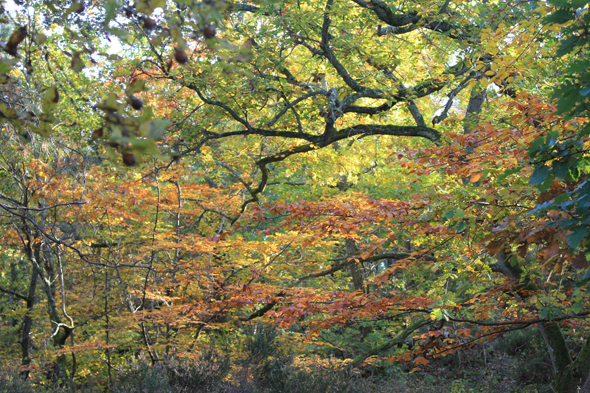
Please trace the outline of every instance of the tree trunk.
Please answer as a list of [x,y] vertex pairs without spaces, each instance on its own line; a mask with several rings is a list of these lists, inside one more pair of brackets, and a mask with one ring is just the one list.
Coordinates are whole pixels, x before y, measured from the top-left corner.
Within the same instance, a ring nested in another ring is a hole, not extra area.
[[[463,122],[464,134],[469,134],[478,126],[479,122],[479,117],[481,113],[483,104],[484,100],[485,101],[487,89],[483,89],[479,91],[472,89],[470,99],[466,110],[466,114]],[[473,149],[477,146],[472,146],[467,152],[468,154],[473,152]]]
[[[590,369],[590,338],[588,338],[575,360],[572,360],[563,331],[558,323],[544,323],[540,326],[554,367],[557,371],[555,381],[555,393],[577,393],[580,387],[589,385],[588,380]],[[509,262],[510,255],[502,251],[498,255],[497,263],[491,266],[492,271],[501,272],[506,276],[514,280],[520,280],[522,271],[518,266],[512,266]],[[533,289],[531,284],[527,283],[525,289]]]
[[580,390],[579,393],[590,393],[590,372],[589,372],[586,377],[586,381],[585,383]]
[[38,272],[33,267],[31,274],[31,278],[29,286],[28,297],[26,302],[27,312],[23,320],[23,327],[21,337],[22,365],[25,369],[23,370],[22,374],[25,379],[29,377],[29,372],[27,369],[31,362],[31,356],[30,352],[32,344],[30,335],[33,321],[31,314],[35,303],[35,295],[38,279]]
[[564,369],[560,370],[560,374],[557,380],[556,391],[558,393],[577,393],[581,387],[581,391],[590,391],[590,338],[587,338],[585,343],[574,361],[567,365]]
[[[355,291],[362,290],[364,289],[364,281],[362,271],[358,263],[354,263],[349,266],[349,271],[352,277],[353,285]],[[358,249],[353,239],[346,239],[346,249],[348,256],[352,256],[358,253]]]

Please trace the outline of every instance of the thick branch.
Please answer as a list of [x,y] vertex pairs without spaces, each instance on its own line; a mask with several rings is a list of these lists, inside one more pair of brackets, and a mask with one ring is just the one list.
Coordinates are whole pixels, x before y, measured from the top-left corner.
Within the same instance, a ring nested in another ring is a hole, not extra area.
[[590,312],[583,312],[581,313],[564,315],[550,319],[545,318],[541,318],[529,320],[515,321],[488,322],[486,322],[468,319],[460,319],[456,318],[448,317],[449,321],[461,323],[466,323],[483,326],[494,326],[517,325],[531,325],[539,323],[556,322],[564,320],[580,318],[584,318],[590,315]]
[[[387,110],[394,106],[400,102],[407,101],[424,97],[443,89],[448,83],[447,75],[451,74],[456,77],[467,72],[470,68],[465,66],[465,63],[462,61],[446,69],[439,77],[426,80],[413,87],[399,89],[397,93],[390,95],[381,94],[380,96],[375,96],[365,95],[365,91],[359,91],[344,98],[344,102],[343,113],[353,113],[376,114]],[[365,107],[350,105],[357,100],[364,97],[382,99],[387,99],[387,102],[376,107]]]
[[[387,27],[378,29],[378,35],[395,34],[405,34],[420,28],[424,28],[441,33],[446,34],[451,38],[457,39],[464,37],[464,34],[456,33],[456,31],[467,30],[465,27],[459,28],[445,21],[428,21],[416,12],[403,13],[395,12],[382,0],[373,0],[369,1],[359,0],[352,0],[361,7],[372,10],[379,19],[388,25]],[[444,7],[440,10],[444,12]]]
[[329,29],[331,22],[329,15],[334,0],[328,0],[324,12],[324,17],[321,36],[322,38],[320,46],[324,56],[328,59],[332,66],[337,72],[346,84],[352,89],[358,92],[362,91],[364,97],[377,98],[382,97],[382,91],[375,89],[367,88],[360,85],[357,81],[353,79],[345,68],[336,58],[334,53],[329,46]]
[[419,319],[411,324],[399,334],[391,341],[382,345],[376,347],[372,349],[366,353],[358,356],[348,365],[348,369],[352,369],[358,366],[368,358],[372,356],[376,355],[393,347],[399,344],[403,344],[405,341],[413,332],[430,323],[430,320]]

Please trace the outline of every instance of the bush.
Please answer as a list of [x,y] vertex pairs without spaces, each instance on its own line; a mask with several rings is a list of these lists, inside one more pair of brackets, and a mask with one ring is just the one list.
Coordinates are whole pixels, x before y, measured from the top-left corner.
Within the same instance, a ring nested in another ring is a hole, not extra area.
[[0,373],[0,393],[33,393],[34,389],[33,388],[28,380],[23,380],[18,369],[14,368],[13,369],[3,370]]
[[231,369],[231,363],[228,355],[220,355],[212,350],[208,350],[195,362],[181,362],[173,361],[166,363],[168,375],[171,385],[178,389],[189,392],[198,391],[208,392],[223,387],[224,383],[224,379],[228,376]]
[[278,341],[279,331],[275,327],[260,325],[244,328],[241,347],[242,351],[242,370],[238,373],[241,377],[241,392],[252,393],[281,393],[285,392],[294,393],[343,393],[365,391],[368,389],[359,388],[360,382],[352,376],[332,370],[324,370],[319,367],[311,370],[299,368],[293,364],[294,360],[293,352],[286,348]]
[[143,358],[133,363],[120,377],[113,391],[115,393],[172,393],[172,389],[170,385],[166,366],[162,363],[156,363],[153,367]]
[[310,392],[319,393],[350,393],[366,391],[366,389],[361,388],[362,382],[354,377],[343,372],[336,372],[329,370],[316,369],[311,371],[298,369],[292,366],[287,366],[269,375],[267,382],[269,386],[259,391],[266,393],[281,393],[285,392],[294,393],[306,393]]
[[520,382],[525,384],[532,383],[545,383],[549,382],[551,378],[551,373],[547,371],[552,369],[546,345],[538,329],[530,328],[516,331],[498,340],[496,347],[510,356],[518,356],[517,377]]
[[152,366],[143,357],[135,362],[120,376],[113,393],[156,393],[209,392],[220,391],[224,389],[224,379],[229,373],[231,365],[228,356],[220,356],[212,351],[207,351],[196,361],[183,361],[175,359],[166,359]]

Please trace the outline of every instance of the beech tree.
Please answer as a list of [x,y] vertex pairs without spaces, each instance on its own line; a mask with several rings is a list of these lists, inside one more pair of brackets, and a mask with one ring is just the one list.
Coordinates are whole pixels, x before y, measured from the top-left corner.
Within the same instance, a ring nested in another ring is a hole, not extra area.
[[[169,356],[192,357],[215,336],[258,321],[277,325],[296,340],[337,350],[343,368],[358,368],[384,360],[407,363],[417,371],[434,359],[533,325],[538,327],[550,352],[556,391],[573,393],[587,381],[589,372],[588,304],[587,79],[585,68],[589,15],[582,2],[361,1],[142,1],[107,1],[83,2],[26,1],[2,13],[5,42],[0,63],[2,138],[1,146],[3,270],[0,286],[6,359],[21,359],[24,374],[40,378],[44,369],[57,384],[99,375],[106,387],[112,384],[112,371],[143,350],[154,364]],[[586,339],[574,359],[566,343]],[[550,94],[559,82],[558,101],[555,105]],[[352,328],[354,339],[341,333]]]

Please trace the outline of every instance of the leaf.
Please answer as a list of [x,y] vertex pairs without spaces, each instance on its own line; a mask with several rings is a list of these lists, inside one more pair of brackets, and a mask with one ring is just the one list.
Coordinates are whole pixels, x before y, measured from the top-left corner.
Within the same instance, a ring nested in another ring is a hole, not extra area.
[[580,244],[588,235],[588,230],[583,226],[577,226],[569,229],[573,232],[567,235],[567,236],[569,244],[572,248],[577,248]]
[[117,28],[112,27],[107,29],[108,32],[118,37],[123,40],[125,40],[130,36],[130,32],[128,30]]
[[442,319],[443,317],[443,313],[441,309],[440,308],[436,308],[431,312],[430,317],[432,320],[436,320],[437,321]]
[[583,251],[576,254],[576,255],[572,260],[572,266],[573,266],[578,269],[585,269],[589,267],[590,267],[590,261],[587,260],[586,253]]
[[457,233],[461,233],[466,229],[467,225],[468,224],[464,221],[460,221],[455,228],[455,230]]
[[35,42],[39,45],[42,45],[46,43],[47,41],[47,37],[45,34],[41,33],[37,33],[34,38]]
[[477,173],[473,173],[471,176],[470,181],[472,183],[478,182],[477,181],[481,178],[482,174],[481,172]]
[[70,14],[74,13],[78,13],[84,10],[85,7],[84,6],[83,2],[73,2],[63,15],[63,18],[67,18]]
[[545,22],[548,24],[563,24],[575,18],[575,13],[570,10],[564,9],[560,9],[549,15],[550,16],[545,17]]
[[186,50],[187,49],[187,45],[185,40],[179,28],[173,28],[171,29],[170,30],[170,37],[171,37],[173,41],[177,43],[177,45],[176,49],[182,51]]
[[164,8],[166,5],[166,0],[154,0],[148,1],[144,0],[140,0],[135,2],[135,8],[136,8],[138,12],[144,13],[145,15],[150,16],[156,8],[160,7]]
[[521,171],[523,167],[521,166],[517,166],[515,167],[507,170],[497,177],[501,181],[503,181],[508,177]]
[[451,209],[444,212],[442,217],[448,220],[453,218],[455,214],[455,210],[453,209]]
[[131,95],[138,92],[144,91],[146,87],[146,82],[142,79],[136,78],[128,85],[127,90],[127,95]]
[[71,69],[78,73],[81,72],[85,65],[83,61],[80,57],[80,53],[76,51],[73,56],[71,62],[71,66],[70,64]]
[[429,360],[428,360],[422,356],[420,356],[415,359],[414,358],[414,362],[418,365],[424,366],[425,365],[429,363]]
[[105,5],[105,20],[104,25],[108,30],[110,21],[114,19],[116,15],[118,7],[118,3],[117,0],[108,0],[106,4]]
[[43,111],[43,112],[47,113],[54,109],[59,101],[60,98],[57,86],[54,85],[47,89],[45,92],[42,105]]
[[5,58],[0,58],[0,74],[8,74],[18,62],[18,60],[17,59]]
[[170,126],[171,122],[167,120],[154,120],[142,124],[140,127],[140,135],[148,137],[154,140],[160,140],[165,133],[168,127]]
[[537,166],[531,176],[530,180],[530,184],[533,185],[541,184],[546,181],[550,172],[549,168],[543,164],[542,164],[538,166]]

